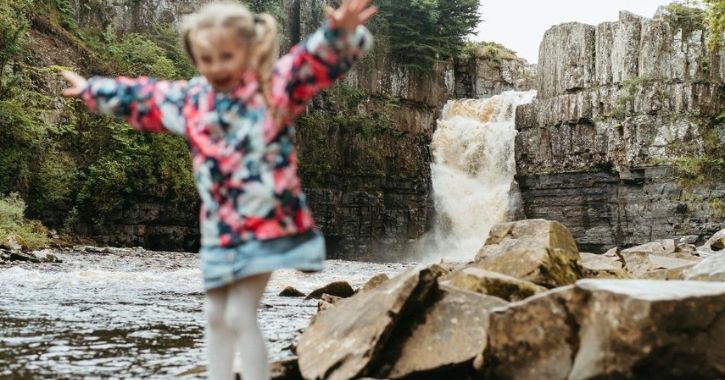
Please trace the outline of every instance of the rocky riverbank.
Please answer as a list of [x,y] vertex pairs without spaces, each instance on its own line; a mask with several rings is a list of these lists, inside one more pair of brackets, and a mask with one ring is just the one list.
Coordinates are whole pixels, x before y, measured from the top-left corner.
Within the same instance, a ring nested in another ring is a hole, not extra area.
[[363,377],[385,379],[589,379],[600,378],[715,379],[725,376],[725,352],[722,348],[725,332],[725,229],[697,248],[683,240],[666,239],[623,250],[615,248],[600,256],[579,251],[570,231],[560,223],[543,220],[526,220],[497,225],[473,262],[457,265],[445,264],[416,267],[388,280],[378,281],[346,299],[323,295],[318,312],[295,346],[298,359],[276,364],[276,379],[358,379]]

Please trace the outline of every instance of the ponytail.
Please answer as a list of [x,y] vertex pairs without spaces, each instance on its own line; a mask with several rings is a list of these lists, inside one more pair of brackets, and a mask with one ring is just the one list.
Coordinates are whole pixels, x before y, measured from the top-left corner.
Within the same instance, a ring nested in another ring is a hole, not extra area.
[[264,13],[254,15],[254,36],[251,42],[250,57],[250,68],[256,72],[262,94],[269,110],[274,113],[272,98],[272,76],[273,66],[278,54],[277,27],[276,20],[269,14]]

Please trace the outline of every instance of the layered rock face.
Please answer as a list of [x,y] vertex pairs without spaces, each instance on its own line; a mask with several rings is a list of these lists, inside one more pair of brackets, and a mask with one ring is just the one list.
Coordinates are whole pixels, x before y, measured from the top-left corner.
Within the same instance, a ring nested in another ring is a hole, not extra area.
[[683,157],[707,157],[725,141],[725,125],[716,116],[722,112],[724,100],[725,56],[720,52],[707,52],[704,32],[685,30],[668,22],[663,13],[650,20],[622,11],[619,21],[592,26],[578,23],[561,24],[547,31],[541,44],[537,78],[538,99],[531,104],[517,108],[516,123],[519,133],[516,140],[517,177],[523,197],[526,217],[559,220],[570,228],[581,248],[599,252],[614,245],[629,245],[666,237],[694,235],[700,240],[725,226],[717,200],[725,199],[725,184],[717,178],[707,178],[713,173],[703,173],[701,178],[686,184],[672,163]]
[[457,63],[455,67],[455,98],[487,98],[509,90],[524,91],[533,89],[535,85],[536,66],[528,64],[523,60],[518,58],[512,59],[487,59],[475,58]]

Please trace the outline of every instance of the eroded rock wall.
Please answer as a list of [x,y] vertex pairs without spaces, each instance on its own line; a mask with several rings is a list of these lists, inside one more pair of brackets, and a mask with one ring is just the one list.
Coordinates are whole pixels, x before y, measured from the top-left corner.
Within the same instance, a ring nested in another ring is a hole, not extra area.
[[725,185],[721,179],[708,177],[711,173],[703,173],[702,178],[687,181],[672,163],[695,157],[709,157],[725,140],[725,126],[717,115],[723,112],[725,64],[722,51],[710,52],[705,47],[706,34],[699,30],[687,32],[670,23],[662,14],[651,20],[621,11],[619,20],[594,26],[577,23],[562,24],[548,29],[541,44],[537,78],[538,98],[533,104],[518,107],[516,123],[519,133],[516,140],[517,179],[522,192],[527,217],[558,220],[569,226],[582,249],[598,251],[616,245],[629,245],[660,238],[688,235],[708,236],[725,225],[718,201],[725,199]]

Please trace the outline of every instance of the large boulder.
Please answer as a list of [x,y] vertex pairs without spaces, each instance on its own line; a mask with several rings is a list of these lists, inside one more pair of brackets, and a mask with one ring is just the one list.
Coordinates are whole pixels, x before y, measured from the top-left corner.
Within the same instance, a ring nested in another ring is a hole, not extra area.
[[681,275],[684,270],[693,266],[701,260],[697,257],[693,256],[689,259],[678,258],[651,254],[644,252],[631,252],[625,255],[625,270],[635,278],[682,279]]
[[355,292],[351,285],[346,281],[335,281],[324,286],[320,288],[314,290],[305,298],[306,300],[313,299],[319,299],[323,294],[327,294],[338,297],[345,298],[352,296]]
[[488,346],[479,367],[491,378],[527,380],[548,379],[552,380],[608,378],[627,379],[653,378],[660,379],[715,379],[725,377],[725,350],[721,349],[725,337],[725,283],[678,281],[624,280],[581,280],[575,285],[554,290],[511,305],[491,311]]
[[702,261],[692,267],[685,270],[684,273],[686,280],[712,281],[725,281],[725,251],[724,251],[717,254],[707,257]]
[[459,289],[481,294],[493,296],[510,301],[519,301],[538,293],[546,291],[546,288],[527,281],[517,279],[512,277],[471,266],[459,269],[439,279],[439,284],[442,288],[451,289]]
[[350,298],[339,300],[335,307],[319,312],[311,324],[301,337],[297,350],[300,372],[306,380],[318,379],[335,380],[351,379],[371,375],[380,360],[381,355],[398,324],[413,316],[405,314],[425,307],[437,288],[437,280],[445,271],[437,265],[426,268],[414,268],[385,282],[378,287],[369,291],[361,292]]
[[596,254],[585,252],[580,252],[581,264],[586,278],[628,278],[630,277],[628,273],[624,271],[624,266],[621,258],[617,255],[617,251],[610,251],[608,253],[602,254]]
[[547,287],[555,287],[574,283],[578,279],[583,277],[583,271],[580,264],[580,258],[577,246],[570,232],[561,223],[540,219],[497,224],[491,229],[488,239],[477,255],[475,260],[477,266],[490,271],[501,273]]
[[424,322],[416,325],[411,334],[405,341],[400,350],[399,358],[393,363],[391,371],[386,376],[390,379],[399,379],[413,376],[433,378],[436,373],[440,374],[442,369],[450,376],[455,373],[472,371],[472,363],[477,354],[483,351],[487,342],[488,310],[497,307],[504,306],[508,303],[498,298],[477,294],[455,289],[449,289],[442,292],[442,297],[430,308],[426,310]]

